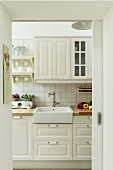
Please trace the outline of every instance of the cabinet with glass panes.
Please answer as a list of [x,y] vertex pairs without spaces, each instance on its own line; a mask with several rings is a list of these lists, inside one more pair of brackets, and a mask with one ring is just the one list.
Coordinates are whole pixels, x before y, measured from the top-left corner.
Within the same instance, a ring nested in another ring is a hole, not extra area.
[[72,71],[71,78],[74,79],[86,79],[91,80],[92,78],[92,49],[91,38],[71,38],[71,55],[72,59],[71,57],[72,65]]

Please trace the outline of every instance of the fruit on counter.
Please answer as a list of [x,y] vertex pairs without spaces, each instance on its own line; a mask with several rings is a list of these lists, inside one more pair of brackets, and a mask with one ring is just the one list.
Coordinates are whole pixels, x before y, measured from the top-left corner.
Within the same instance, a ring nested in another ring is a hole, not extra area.
[[80,102],[77,106],[78,109],[83,109],[83,104],[81,103]]
[[83,108],[86,109],[88,109],[89,105],[87,104],[83,104]]
[[[84,109],[84,106],[83,108],[84,104],[89,104],[86,102],[82,102],[78,104],[77,107],[79,109]],[[89,107],[89,106],[88,105],[88,107]]]

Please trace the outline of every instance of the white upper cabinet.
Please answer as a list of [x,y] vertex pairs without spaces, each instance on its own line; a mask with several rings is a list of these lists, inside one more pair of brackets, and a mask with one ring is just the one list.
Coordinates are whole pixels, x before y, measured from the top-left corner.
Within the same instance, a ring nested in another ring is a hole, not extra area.
[[35,45],[36,45],[35,49],[36,49],[35,61],[34,65],[35,63],[35,78],[38,79],[51,79],[53,75],[52,73],[53,59],[52,48],[53,50],[52,45],[52,39],[50,38],[38,38],[34,40],[36,41]]
[[70,38],[54,38],[53,41],[53,58],[54,56],[53,61],[53,73],[54,77],[52,78],[63,79],[70,79]]
[[36,46],[35,63],[35,79],[45,79],[50,80],[63,79],[70,79],[70,38],[36,38]]
[[92,52],[91,45],[92,47],[91,42],[91,38],[71,38],[71,65],[72,71],[71,78],[74,79],[88,79],[88,80],[92,78],[92,59],[91,59],[92,57],[91,50]]
[[88,81],[92,79],[92,42],[91,38],[83,38],[57,37],[54,38],[50,37],[46,38],[40,37],[42,38],[35,38],[35,63],[34,61],[35,67],[35,80],[48,80],[55,81],[68,80],[72,81],[76,79],[77,80],[88,80]]

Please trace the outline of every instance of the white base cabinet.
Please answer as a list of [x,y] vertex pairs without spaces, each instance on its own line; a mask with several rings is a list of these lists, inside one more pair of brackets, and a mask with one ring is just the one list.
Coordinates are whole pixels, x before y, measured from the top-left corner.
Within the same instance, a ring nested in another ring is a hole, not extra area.
[[34,141],[34,159],[37,160],[72,160],[72,141],[53,141],[49,140],[47,141]]
[[91,153],[92,147],[91,146],[91,142],[87,142],[90,140],[84,141],[85,140],[82,140],[78,141],[73,141],[73,160],[91,160]]
[[84,161],[87,160],[91,160],[92,140],[92,117],[90,116],[74,116],[73,119],[73,124],[34,124],[33,126],[32,116],[14,116],[13,119],[13,160],[80,160]]
[[35,124],[34,127],[34,140],[43,140],[41,141],[50,140],[72,140],[72,124]]
[[74,116],[73,125],[73,160],[91,160],[91,158],[92,152],[91,154],[92,146],[92,121],[91,116],[76,116],[75,118]]
[[34,125],[34,159],[37,160],[72,160],[72,124],[38,124]]
[[32,119],[32,115],[31,117],[25,116],[26,117],[18,116],[14,116],[13,119],[13,160],[33,160],[33,139],[32,132],[33,128],[31,127],[33,126]]

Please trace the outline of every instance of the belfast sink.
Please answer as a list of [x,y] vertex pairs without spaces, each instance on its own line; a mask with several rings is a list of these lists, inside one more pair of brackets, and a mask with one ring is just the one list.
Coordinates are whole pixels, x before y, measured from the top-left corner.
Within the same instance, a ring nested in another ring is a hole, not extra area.
[[33,123],[72,123],[73,113],[72,109],[69,107],[37,107],[33,112]]

